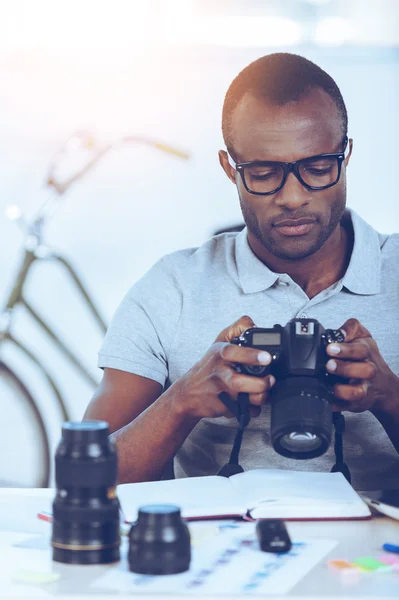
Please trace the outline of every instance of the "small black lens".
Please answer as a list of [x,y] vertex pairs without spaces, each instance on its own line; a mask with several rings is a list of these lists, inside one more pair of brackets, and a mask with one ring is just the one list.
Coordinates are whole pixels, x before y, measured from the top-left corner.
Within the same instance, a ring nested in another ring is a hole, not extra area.
[[117,455],[114,445],[109,439],[109,428],[107,423],[102,421],[85,421],[81,422],[65,422],[62,428],[62,438],[58,446],[55,457],[55,476],[57,491],[53,506],[53,527],[52,536],[53,560],[64,563],[83,564],[96,564],[117,562],[120,557],[119,503],[116,495],[117,467]]
[[128,557],[130,570],[136,573],[154,575],[177,574],[188,570],[191,558],[190,541],[190,536],[188,528],[181,518],[180,510],[177,506],[164,504],[166,505],[149,505],[140,507],[137,522],[132,526],[129,536],[129,552]]

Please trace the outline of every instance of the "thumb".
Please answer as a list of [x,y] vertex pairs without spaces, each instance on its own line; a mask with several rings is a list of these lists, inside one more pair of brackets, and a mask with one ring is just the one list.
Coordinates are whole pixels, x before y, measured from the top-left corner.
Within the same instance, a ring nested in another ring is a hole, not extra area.
[[216,338],[215,342],[230,342],[232,338],[240,336],[243,332],[249,328],[256,327],[255,323],[253,321],[249,316],[246,315],[241,317],[236,321],[232,324],[225,328]]

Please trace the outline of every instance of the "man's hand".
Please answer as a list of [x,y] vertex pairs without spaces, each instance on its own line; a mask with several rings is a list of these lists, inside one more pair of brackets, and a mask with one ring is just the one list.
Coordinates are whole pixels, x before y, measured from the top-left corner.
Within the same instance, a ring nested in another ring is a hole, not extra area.
[[249,394],[251,409],[251,416],[259,416],[262,404],[266,402],[268,391],[275,381],[273,376],[261,378],[239,373],[234,369],[234,363],[242,363],[256,365],[266,365],[271,363],[271,357],[269,353],[251,348],[241,347],[229,343],[233,337],[240,336],[246,329],[256,326],[249,316],[244,316],[222,331],[203,358],[191,368],[189,372],[177,380],[170,389],[174,388],[174,396],[179,399],[181,409],[188,415],[195,417],[207,417],[232,416],[217,395],[223,391],[228,393],[235,400],[239,392],[245,392]]
[[367,410],[389,412],[396,409],[399,401],[399,379],[391,370],[382,358],[376,343],[367,329],[356,319],[348,319],[340,329],[345,333],[345,341],[341,343],[332,343],[327,346],[327,352],[332,358],[328,360],[327,365],[328,372],[341,376],[349,380],[347,384],[335,384],[334,391],[337,401],[333,406],[333,410],[347,410],[351,412],[362,412]]

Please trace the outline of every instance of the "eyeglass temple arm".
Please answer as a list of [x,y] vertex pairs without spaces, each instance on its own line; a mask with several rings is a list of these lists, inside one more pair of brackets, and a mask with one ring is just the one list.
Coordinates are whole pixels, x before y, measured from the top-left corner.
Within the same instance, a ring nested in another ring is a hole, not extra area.
[[229,153],[227,149],[226,148],[226,152],[228,159],[228,161],[231,167],[236,170],[236,163]]
[[346,153],[345,157],[346,157],[349,150],[349,139],[348,135],[345,135],[344,139],[343,137],[343,151],[344,155]]

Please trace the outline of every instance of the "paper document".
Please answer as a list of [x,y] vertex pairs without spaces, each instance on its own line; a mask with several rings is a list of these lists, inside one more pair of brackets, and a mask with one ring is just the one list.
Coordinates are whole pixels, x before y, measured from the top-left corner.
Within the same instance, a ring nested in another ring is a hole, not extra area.
[[137,517],[138,508],[142,505],[156,503],[171,503],[181,507],[183,517],[190,518],[232,516],[244,516],[249,510],[253,518],[312,519],[369,518],[371,514],[367,505],[352,488],[341,473],[330,473],[304,472],[270,469],[255,469],[226,478],[218,476],[199,477],[155,482],[118,485],[117,491],[122,507],[128,519],[134,521]]
[[186,595],[200,596],[211,595],[278,595],[287,593],[320,561],[337,545],[336,540],[293,540],[292,550],[284,555],[260,552],[253,522],[228,526],[217,535],[201,544],[192,546],[192,559],[189,571],[177,575],[155,576],[141,575],[129,572],[123,562],[118,566],[108,570],[91,585],[93,589],[109,594],[121,593],[125,595],[150,594],[162,594],[171,596]]

